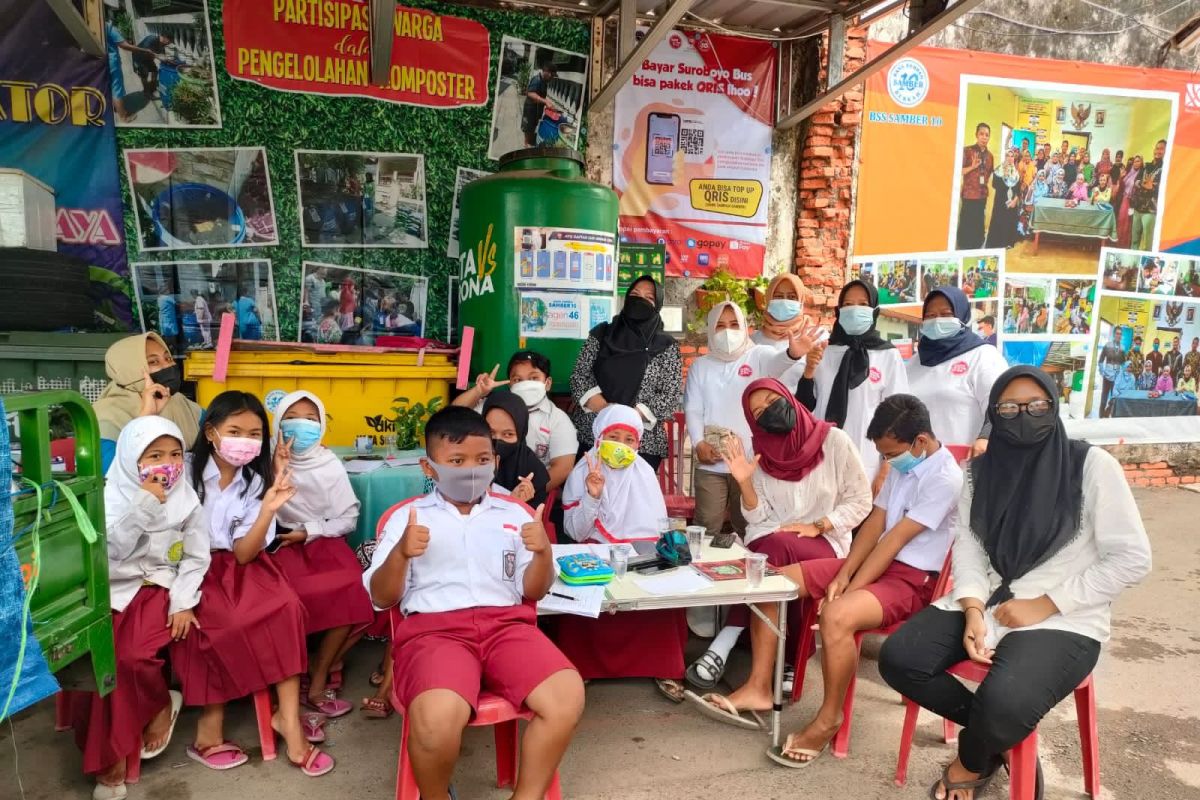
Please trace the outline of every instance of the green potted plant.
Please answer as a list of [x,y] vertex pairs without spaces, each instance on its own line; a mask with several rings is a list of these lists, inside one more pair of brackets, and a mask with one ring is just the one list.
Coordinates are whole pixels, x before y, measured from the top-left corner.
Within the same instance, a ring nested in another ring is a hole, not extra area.
[[396,449],[401,450],[410,450],[422,447],[422,435],[425,423],[431,415],[440,409],[443,404],[442,397],[434,397],[423,403],[410,404],[410,399],[405,397],[395,397],[392,409],[394,415],[393,420],[396,438]]
[[762,309],[755,299],[755,292],[761,293],[768,284],[767,278],[763,276],[748,279],[735,277],[730,273],[722,270],[714,273],[695,290],[696,312],[688,326],[690,332],[704,332],[707,324],[707,316],[713,307],[719,303],[728,300],[740,306],[745,314],[749,326],[753,328],[761,324]]

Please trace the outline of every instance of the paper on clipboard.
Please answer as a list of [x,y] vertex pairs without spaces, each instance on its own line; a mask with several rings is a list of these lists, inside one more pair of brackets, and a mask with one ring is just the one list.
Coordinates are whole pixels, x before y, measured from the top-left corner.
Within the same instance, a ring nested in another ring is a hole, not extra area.
[[599,618],[605,594],[605,585],[581,586],[569,586],[557,578],[548,593],[538,602],[538,611],[577,615],[592,618]]

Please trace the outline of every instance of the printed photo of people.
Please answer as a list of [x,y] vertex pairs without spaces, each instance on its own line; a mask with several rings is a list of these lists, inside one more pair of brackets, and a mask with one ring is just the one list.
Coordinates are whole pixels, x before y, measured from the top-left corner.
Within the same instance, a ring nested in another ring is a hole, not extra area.
[[1099,300],[1098,351],[1088,411],[1088,417],[1135,417],[1192,416],[1197,414],[1197,382],[1200,377],[1200,321],[1196,303],[1182,300],[1105,296]]
[[407,154],[299,150],[295,152],[303,244],[310,247],[422,248],[427,246],[426,182],[423,155]]
[[958,259],[948,260],[922,260],[921,265],[922,286],[921,293],[922,298],[934,289],[959,285],[959,271],[960,263]]
[[993,298],[998,296],[999,290],[1000,255],[980,255],[970,254],[962,256],[962,281],[961,288],[970,298]]
[[538,146],[577,147],[587,80],[587,59],[585,55],[505,36],[501,44],[488,157],[495,161],[508,152]]
[[1177,276],[1177,268],[1175,260],[1161,255],[1147,255],[1142,258],[1138,272],[1137,292],[1146,294],[1173,295],[1175,291]]
[[918,295],[918,261],[914,259],[875,262],[875,267],[878,271],[877,286],[881,305],[887,305],[919,302]]
[[1093,274],[1102,245],[1154,251],[1158,241],[1158,214],[1161,191],[1169,160],[1169,133],[1176,97],[1151,93],[1115,93],[1099,87],[1087,92],[1067,90],[1055,84],[1030,82],[1003,84],[995,82],[968,82],[964,89],[965,112],[956,159],[956,249],[1007,248],[1006,270],[1025,273]]
[[1008,335],[1046,334],[1049,330],[1050,301],[1053,279],[1032,276],[1016,276],[1008,275],[1005,282],[1004,311],[1003,332]]
[[174,352],[215,348],[223,313],[233,313],[236,321],[234,335],[236,339],[277,341],[279,336],[271,261],[264,260],[236,260],[231,261],[173,262],[144,262],[131,265],[142,330],[158,332]]
[[1200,259],[1191,259],[1181,258],[1176,261],[1177,271],[1175,292],[1177,296],[1200,299]]
[[105,40],[116,126],[125,127],[214,128],[221,124],[206,0],[105,0]]
[[152,149],[124,151],[141,251],[254,246],[279,244],[265,151],[260,147],[234,148]]
[[1130,251],[1122,251],[1106,248],[1102,255],[1102,286],[1107,291],[1114,291],[1133,292],[1137,289],[1140,267],[1144,254]]
[[1083,419],[1085,411],[1085,396],[1084,389],[1088,359],[1091,347],[1090,341],[1013,341],[1004,343],[1003,354],[1010,366],[1029,365],[1041,369],[1051,377],[1057,388],[1060,416],[1064,419]]
[[1053,333],[1065,335],[1081,335],[1090,333],[1096,289],[1096,282],[1092,280],[1059,279],[1055,283],[1055,296],[1053,322]]
[[875,285],[875,265],[870,262],[864,262],[851,266],[852,274],[854,279],[863,281],[871,285]]
[[418,337],[423,335],[428,290],[426,278],[416,276],[313,262],[303,262],[300,322],[300,341],[307,343],[374,346],[379,336]]

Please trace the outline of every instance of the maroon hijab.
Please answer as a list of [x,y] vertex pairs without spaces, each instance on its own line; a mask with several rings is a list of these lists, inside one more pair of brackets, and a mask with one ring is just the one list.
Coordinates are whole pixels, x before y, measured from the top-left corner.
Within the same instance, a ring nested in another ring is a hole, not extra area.
[[[768,378],[753,381],[745,390],[742,399],[743,410],[752,433],[752,443],[755,454],[760,457],[760,466],[767,475],[783,481],[800,481],[818,466],[823,460],[823,444],[833,424],[815,418],[779,380]],[[761,428],[751,412],[749,400],[752,393],[761,389],[767,389],[778,394],[794,408],[797,421],[795,428],[789,433],[781,435],[768,432]]]

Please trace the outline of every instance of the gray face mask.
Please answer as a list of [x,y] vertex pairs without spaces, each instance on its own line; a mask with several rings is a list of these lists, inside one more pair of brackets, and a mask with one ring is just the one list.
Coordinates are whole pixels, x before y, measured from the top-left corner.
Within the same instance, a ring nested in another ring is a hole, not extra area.
[[470,503],[480,499],[489,489],[495,477],[495,463],[470,467],[459,467],[441,464],[430,461],[430,465],[435,471],[434,481],[441,494],[449,500],[458,503]]

